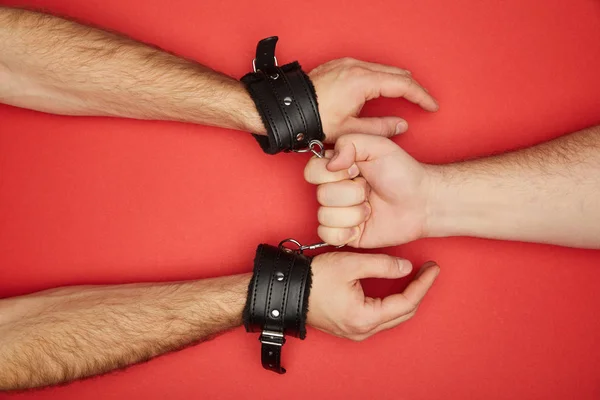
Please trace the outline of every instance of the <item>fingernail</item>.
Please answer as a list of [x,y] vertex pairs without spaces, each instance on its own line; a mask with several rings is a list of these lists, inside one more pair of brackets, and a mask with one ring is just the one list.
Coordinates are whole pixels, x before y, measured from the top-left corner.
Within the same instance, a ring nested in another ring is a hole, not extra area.
[[348,170],[349,177],[352,179],[353,178],[359,175],[359,169],[357,165],[355,164],[353,164]]
[[364,203],[367,210],[366,213],[365,222],[370,217],[372,210],[372,209],[369,203],[367,202]]
[[431,261],[428,261],[423,264],[423,268],[427,268],[437,265],[437,262],[433,261],[429,260]]
[[404,274],[409,274],[412,270],[412,264],[407,260],[400,260],[399,265],[399,271]]
[[408,128],[408,124],[404,121],[400,121],[396,126],[395,133],[396,135],[405,132]]

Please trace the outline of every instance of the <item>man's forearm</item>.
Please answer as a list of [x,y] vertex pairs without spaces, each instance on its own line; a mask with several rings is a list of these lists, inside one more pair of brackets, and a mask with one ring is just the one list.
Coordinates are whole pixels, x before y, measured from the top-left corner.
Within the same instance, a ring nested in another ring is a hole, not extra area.
[[23,10],[0,7],[0,102],[41,111],[67,115],[93,115],[183,121],[263,133],[264,128],[252,101],[240,82],[195,63],[121,36],[52,16]]
[[109,286],[87,286],[56,289],[0,301],[0,390],[24,389],[61,383],[103,373],[130,365],[208,338],[221,332],[241,325],[250,274],[245,274],[184,283],[140,284]]
[[534,147],[502,155],[471,161],[441,166],[429,166],[434,189],[429,206],[430,215],[427,230],[429,236],[454,236],[458,235],[537,242],[588,248],[600,248],[600,127],[593,127]]

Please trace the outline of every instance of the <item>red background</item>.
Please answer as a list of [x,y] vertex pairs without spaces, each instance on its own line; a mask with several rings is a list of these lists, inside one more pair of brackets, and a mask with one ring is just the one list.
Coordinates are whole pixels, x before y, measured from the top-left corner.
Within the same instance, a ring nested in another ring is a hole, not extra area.
[[[256,244],[291,236],[306,242],[316,240],[316,205],[314,188],[303,182],[302,171],[308,155],[264,156],[248,134],[185,124],[102,118],[68,118],[0,106],[0,298],[65,285],[192,279],[248,271]],[[405,67],[440,101],[441,111],[431,115],[402,100],[378,101],[365,108],[366,114],[398,113],[409,121],[410,130],[396,141],[420,161],[440,163],[531,145],[600,122],[600,2],[596,0],[393,1],[345,2],[308,0],[264,3],[224,0],[85,0],[49,0],[20,2],[116,30],[191,58],[237,77],[248,71],[256,40],[274,34],[280,35],[279,60],[286,63],[298,57],[307,70],[330,59],[346,56]],[[16,395],[11,398],[70,399],[286,398],[501,399],[600,399],[600,297],[600,252],[530,244],[462,238],[424,240],[383,251],[408,258],[416,264],[434,258],[442,267],[441,275],[416,317],[406,324],[361,343],[341,340],[310,329],[307,342],[289,341],[284,354],[288,374],[281,377],[260,369],[257,339],[238,329],[209,342],[118,372],[56,388]],[[376,283],[370,289],[381,294],[399,289],[404,283]]]

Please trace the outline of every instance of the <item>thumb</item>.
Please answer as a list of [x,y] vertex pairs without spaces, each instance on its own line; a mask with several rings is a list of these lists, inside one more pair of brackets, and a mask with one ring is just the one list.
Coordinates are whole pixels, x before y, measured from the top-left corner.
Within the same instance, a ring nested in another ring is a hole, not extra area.
[[403,133],[408,129],[408,125],[406,121],[400,117],[390,116],[385,117],[355,118],[353,118],[347,123],[346,129],[351,132],[381,136],[387,137],[391,137],[398,134]]
[[356,275],[354,279],[376,278],[391,279],[395,279],[404,277],[410,274],[412,270],[412,264],[407,260],[383,254],[365,254],[360,257]]
[[340,137],[337,141],[335,147],[335,151],[331,159],[327,165],[327,169],[332,172],[336,172],[344,169],[348,169],[356,162],[374,160],[395,150],[398,148],[396,144],[388,139],[383,137],[370,135],[358,134],[348,134]]

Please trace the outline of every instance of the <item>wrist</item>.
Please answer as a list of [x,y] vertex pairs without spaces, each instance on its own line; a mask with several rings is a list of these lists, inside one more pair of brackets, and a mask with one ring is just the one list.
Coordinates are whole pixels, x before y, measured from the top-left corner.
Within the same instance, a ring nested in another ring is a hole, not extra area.
[[201,280],[195,283],[197,292],[200,297],[194,306],[198,308],[193,311],[194,318],[205,318],[205,304],[210,303],[214,304],[219,310],[219,322],[222,326],[218,330],[228,330],[242,325],[242,313],[245,303],[247,295],[248,285],[252,275],[248,273]]
[[460,224],[466,216],[461,216],[461,195],[463,192],[460,182],[455,180],[459,171],[454,171],[451,165],[425,165],[426,175],[426,218],[424,230],[424,237],[444,237],[460,235]]
[[430,181],[430,191],[427,204],[427,237],[471,236],[482,237],[489,237],[490,232],[494,231],[496,226],[507,223],[513,217],[515,204],[512,198],[497,190],[501,184],[498,177],[487,177],[485,171],[478,168],[477,164],[469,163],[457,163],[445,165],[428,166],[428,177]]
[[261,135],[266,135],[266,130],[264,125],[253,101],[249,94],[241,82],[235,82],[235,84],[231,91],[230,98],[232,102],[232,120],[233,124],[232,128],[243,131]]

